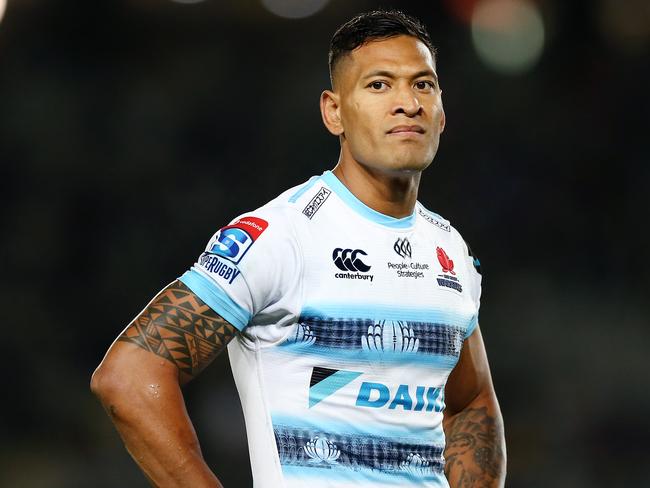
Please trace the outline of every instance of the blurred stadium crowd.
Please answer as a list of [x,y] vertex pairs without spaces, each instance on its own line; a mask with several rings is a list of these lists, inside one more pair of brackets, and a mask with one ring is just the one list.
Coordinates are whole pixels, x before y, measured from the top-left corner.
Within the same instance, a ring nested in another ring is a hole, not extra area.
[[[0,175],[3,278],[0,287],[4,337],[0,347],[7,370],[5,393],[0,409],[0,485],[23,488],[147,486],[88,387],[90,375],[113,338],[161,287],[180,275],[195,259],[212,233],[230,219],[335,164],[339,143],[322,128],[317,100],[321,90],[328,86],[327,53],[329,40],[336,27],[358,11],[396,6],[425,20],[436,45],[447,123],[437,158],[424,177],[419,200],[459,228],[483,264],[482,328],[506,424],[510,488],[650,487],[650,379],[648,374],[650,246],[650,146],[650,3],[646,0],[446,0],[442,1],[302,0],[124,0],[81,2],[57,0],[0,0]],[[225,354],[185,391],[206,458],[228,487],[251,486],[243,421]]]

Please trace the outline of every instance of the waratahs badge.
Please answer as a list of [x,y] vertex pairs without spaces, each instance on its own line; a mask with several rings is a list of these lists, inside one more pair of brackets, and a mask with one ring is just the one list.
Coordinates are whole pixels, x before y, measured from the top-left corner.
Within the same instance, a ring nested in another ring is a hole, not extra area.
[[440,246],[436,248],[437,253],[437,257],[442,268],[443,273],[449,273],[455,276],[454,267],[454,262],[449,257],[446,253]]

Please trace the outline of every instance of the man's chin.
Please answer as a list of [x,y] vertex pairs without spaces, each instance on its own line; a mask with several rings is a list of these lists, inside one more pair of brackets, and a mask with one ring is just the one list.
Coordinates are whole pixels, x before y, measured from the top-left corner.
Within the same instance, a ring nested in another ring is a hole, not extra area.
[[392,154],[386,154],[381,157],[373,159],[368,158],[361,164],[376,171],[388,173],[392,173],[396,175],[402,174],[403,175],[423,172],[431,163],[434,157],[427,155],[426,157],[421,154],[414,154],[394,153]]
[[405,161],[395,160],[393,163],[391,169],[396,172],[409,173],[422,172],[431,164],[431,160],[414,159],[404,160]]
[[394,155],[390,164],[395,170],[399,171],[420,172],[426,169],[431,163],[435,155],[430,153],[430,151],[416,150],[407,151],[397,151]]
[[428,165],[404,164],[406,165],[390,165],[374,166],[372,170],[382,173],[387,176],[398,178],[408,178],[412,177],[421,173],[425,170]]

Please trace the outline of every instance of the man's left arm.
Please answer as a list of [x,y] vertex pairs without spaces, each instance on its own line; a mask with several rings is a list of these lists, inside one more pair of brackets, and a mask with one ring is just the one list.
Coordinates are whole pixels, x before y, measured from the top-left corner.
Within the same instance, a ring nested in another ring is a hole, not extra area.
[[446,461],[445,472],[451,488],[499,488],[504,486],[506,471],[506,450],[503,421],[493,385],[486,353],[479,327],[477,326],[473,333],[465,340],[458,363],[450,375],[445,388],[446,407],[443,424],[446,437],[445,457]]

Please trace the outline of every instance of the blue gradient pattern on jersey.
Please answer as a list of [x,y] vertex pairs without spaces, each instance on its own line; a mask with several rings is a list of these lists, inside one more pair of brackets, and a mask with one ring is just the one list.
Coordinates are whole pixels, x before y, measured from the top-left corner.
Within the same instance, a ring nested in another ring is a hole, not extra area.
[[[387,473],[363,467],[357,467],[353,469],[338,469],[327,466],[321,466],[321,469],[316,469],[312,466],[305,466],[283,465],[282,470],[287,480],[295,479],[301,482],[313,479],[314,481],[324,479],[330,484],[326,486],[357,486],[362,487],[369,486],[373,487],[416,488],[450,488],[444,473],[435,473],[431,476],[425,478],[414,475],[406,471],[400,472]],[[302,484],[297,486],[303,487],[306,485]]]
[[415,429],[406,423],[391,424],[379,423],[370,419],[366,422],[361,423],[328,417],[299,416],[282,414],[277,412],[272,412],[272,419],[273,425],[279,425],[290,426],[295,429],[324,433],[325,432],[336,432],[361,437],[377,437],[397,439],[404,443],[413,444],[424,444],[445,445],[445,438],[443,429],[430,424],[424,429]]
[[[425,364],[444,369],[453,367],[457,362],[471,317],[463,317],[457,314],[415,309],[402,309],[378,306],[370,308],[352,306],[345,304],[327,305],[305,307],[295,328],[281,345],[281,349],[289,353],[314,355],[351,362],[411,363]],[[388,317],[377,320],[370,317]],[[337,317],[362,317],[358,318],[341,318]]]
[[446,310],[437,310],[429,308],[402,307],[391,304],[375,303],[369,304],[347,303],[310,303],[305,305],[301,312],[301,317],[330,317],[351,318],[375,320],[388,320],[420,322],[445,324],[466,329],[474,319],[476,315],[468,314],[463,314],[456,311]]
[[327,377],[316,384],[310,387],[309,404],[309,408],[311,408],[335,392],[342,388],[361,375],[363,373],[350,371],[338,371]]
[[443,445],[415,443],[407,439],[379,436],[332,432],[275,424],[274,432],[280,463],[284,466],[312,468],[314,475],[330,475],[320,470],[352,471],[367,470],[383,475],[404,477],[414,481],[423,481],[436,479],[444,471]]
[[372,353],[394,354],[411,353],[459,357],[465,329],[445,324],[387,320],[375,321],[367,319],[340,319],[302,316],[299,321],[294,337],[289,338],[287,342],[307,342],[318,347],[352,350],[359,349]]

